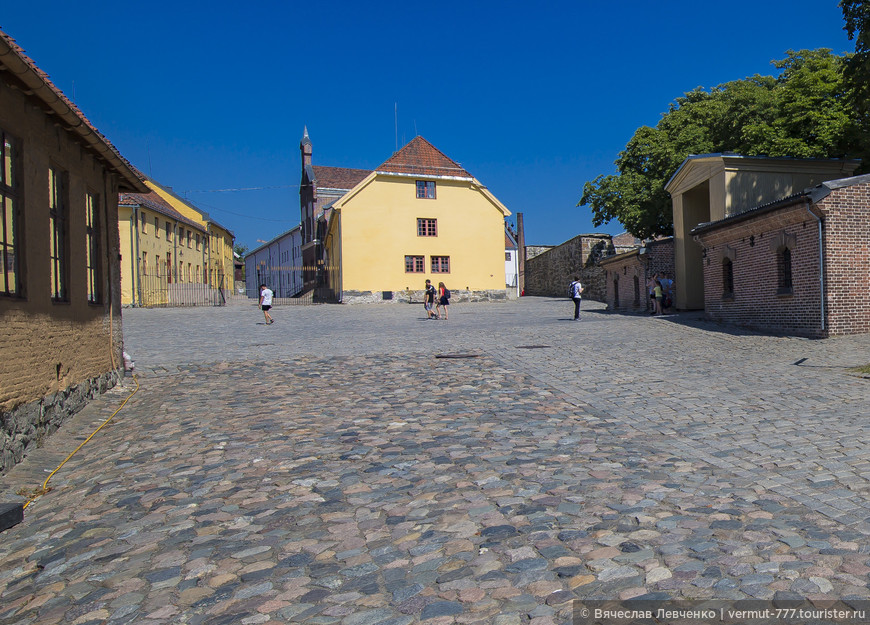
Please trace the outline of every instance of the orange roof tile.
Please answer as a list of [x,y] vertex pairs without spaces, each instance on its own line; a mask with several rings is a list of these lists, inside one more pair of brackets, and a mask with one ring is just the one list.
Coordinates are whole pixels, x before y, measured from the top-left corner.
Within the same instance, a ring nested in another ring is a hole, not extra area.
[[417,136],[376,169],[380,172],[385,172],[427,176],[442,176],[468,178],[473,177],[457,163],[445,155],[422,137]]
[[371,173],[369,170],[355,169],[325,166],[318,166],[314,165],[313,168],[317,187],[322,188],[343,189],[350,190]]

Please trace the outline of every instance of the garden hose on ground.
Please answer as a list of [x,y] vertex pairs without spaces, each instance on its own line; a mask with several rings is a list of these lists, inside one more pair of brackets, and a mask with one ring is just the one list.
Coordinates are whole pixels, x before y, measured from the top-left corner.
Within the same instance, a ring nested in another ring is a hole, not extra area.
[[49,481],[64,465],[68,461],[87,443],[106,425],[114,418],[139,389],[138,377],[134,373],[133,380],[135,381],[136,387],[127,397],[111,416],[109,417],[97,428],[72,452],[50,473],[40,488],[29,494],[27,502],[22,506],[25,510],[36,498],[50,491],[47,486]]

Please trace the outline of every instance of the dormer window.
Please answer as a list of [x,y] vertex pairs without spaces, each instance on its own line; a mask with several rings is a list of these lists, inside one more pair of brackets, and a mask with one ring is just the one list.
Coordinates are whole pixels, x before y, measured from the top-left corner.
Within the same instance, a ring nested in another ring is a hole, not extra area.
[[435,188],[435,181],[416,180],[416,197],[419,199],[436,199]]

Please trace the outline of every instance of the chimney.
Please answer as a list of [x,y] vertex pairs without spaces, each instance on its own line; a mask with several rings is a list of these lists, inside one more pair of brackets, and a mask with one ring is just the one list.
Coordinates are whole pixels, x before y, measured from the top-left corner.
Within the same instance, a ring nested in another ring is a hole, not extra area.
[[525,287],[524,282],[524,268],[526,257],[526,252],[524,232],[523,213],[518,212],[516,215],[517,239],[518,251],[518,284],[520,291],[520,295],[524,294]]

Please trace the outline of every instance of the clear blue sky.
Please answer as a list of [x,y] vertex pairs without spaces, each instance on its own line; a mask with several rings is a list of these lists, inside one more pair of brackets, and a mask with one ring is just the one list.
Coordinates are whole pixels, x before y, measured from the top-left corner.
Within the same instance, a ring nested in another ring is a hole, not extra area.
[[[399,146],[419,133],[481,180],[513,213],[523,212],[528,244],[557,244],[575,235],[594,231],[588,209],[575,206],[585,181],[614,171],[613,161],[638,126],[655,124],[674,98],[698,86],[707,88],[757,73],[772,74],[771,60],[783,58],[787,49],[828,47],[839,53],[852,51],[836,0],[732,0],[724,4],[694,0],[602,2],[581,0],[537,3],[507,1],[421,2],[216,1],[6,2],[0,10],[0,24],[135,166],[194,202],[236,233],[236,241],[252,247],[299,223],[300,138],[306,124],[313,143],[315,164],[372,169],[391,156],[396,146],[395,107],[397,103]],[[616,234],[622,229],[615,221],[599,230]],[[214,191],[272,186],[254,191]]]

